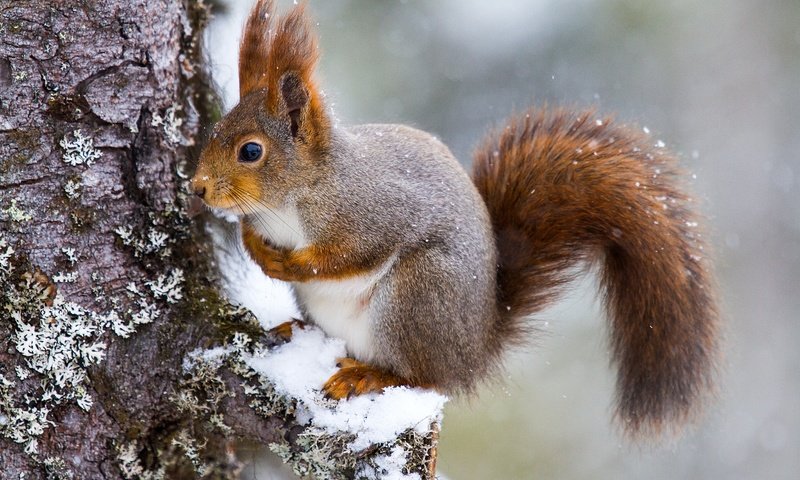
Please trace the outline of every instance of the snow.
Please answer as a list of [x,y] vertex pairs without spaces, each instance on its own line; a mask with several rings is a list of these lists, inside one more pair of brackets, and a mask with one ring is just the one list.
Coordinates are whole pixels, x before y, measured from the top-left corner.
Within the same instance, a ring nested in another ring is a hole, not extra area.
[[374,444],[392,441],[401,433],[413,427],[422,435],[429,431],[431,423],[440,421],[446,397],[435,392],[416,388],[400,387],[387,388],[383,393],[358,396],[337,402],[325,399],[320,387],[337,371],[336,360],[346,354],[343,340],[327,337],[320,329],[310,326],[304,329],[295,328],[290,342],[262,355],[246,355],[242,358],[247,365],[273,382],[277,392],[298,399],[298,421],[305,421],[330,433],[350,432],[357,437],[349,446],[354,451],[360,451]]
[[420,480],[421,477],[417,473],[405,474],[401,471],[407,462],[407,455],[405,450],[399,446],[394,447],[389,455],[380,455],[375,460],[377,468],[366,466],[358,471],[356,477],[359,478],[380,478],[386,480]]
[[[237,230],[233,235],[227,235],[217,229],[212,229],[210,233],[215,244],[215,255],[223,281],[223,288],[226,295],[232,303],[243,306],[252,312],[260,322],[263,328],[267,329],[294,318],[301,318],[288,284],[266,277],[255,263],[248,258],[241,243],[240,235],[236,226]],[[220,217],[233,224],[238,221],[237,217]]]

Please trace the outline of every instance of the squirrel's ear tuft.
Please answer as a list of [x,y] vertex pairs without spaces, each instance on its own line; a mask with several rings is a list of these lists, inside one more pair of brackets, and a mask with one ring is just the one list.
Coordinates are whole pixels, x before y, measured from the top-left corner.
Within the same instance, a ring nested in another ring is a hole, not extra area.
[[305,2],[300,3],[274,23],[274,0],[258,0],[247,21],[240,49],[239,64],[240,98],[255,90],[266,89],[268,113],[277,116],[286,115],[290,123],[293,136],[317,147],[323,147],[328,137],[329,124],[320,93],[312,79],[319,54],[316,35],[305,13]]
[[274,0],[257,0],[249,16],[245,26],[239,52],[239,76],[240,98],[244,98],[250,92],[258,89],[268,87],[268,80],[266,72],[270,50],[271,25],[274,14]]
[[320,93],[313,79],[315,66],[319,55],[316,35],[305,13],[305,2],[301,2],[281,18],[272,35],[266,72],[268,85],[267,95],[268,111],[275,115],[287,115],[290,122],[293,136],[302,138],[306,143],[319,147],[324,145],[328,136],[329,124]]

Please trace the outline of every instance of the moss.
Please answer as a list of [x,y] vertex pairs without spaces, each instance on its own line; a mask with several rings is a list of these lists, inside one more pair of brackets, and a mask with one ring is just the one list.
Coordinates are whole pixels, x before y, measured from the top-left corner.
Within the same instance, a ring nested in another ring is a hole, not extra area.
[[202,101],[209,123],[213,125],[222,119],[223,113],[220,100],[218,96],[207,93],[204,95],[199,95]]
[[126,75],[115,75],[111,78],[113,78],[113,84],[115,88],[119,91],[123,91],[130,83],[130,78]]
[[5,158],[0,163],[0,173],[5,174],[23,169],[28,163],[31,157],[36,150],[40,148],[40,143],[39,139],[41,134],[40,130],[30,129],[15,129],[6,133],[8,140],[7,142],[11,147],[12,154]]
[[94,225],[97,218],[97,211],[93,208],[78,206],[70,212],[71,226],[75,234],[82,234],[91,230]]
[[16,129],[8,132],[9,139],[16,144],[19,149],[22,150],[32,151],[38,148],[40,144],[39,139],[41,134],[40,130],[32,129]]
[[186,295],[186,301],[178,306],[178,314],[183,318],[206,318],[216,329],[212,336],[213,343],[222,343],[238,332],[244,333],[253,338],[258,338],[263,335],[264,331],[252,313],[247,310],[236,307],[230,304],[225,298],[221,296],[217,289],[204,283],[203,279],[197,278],[191,278],[185,283]]
[[20,151],[18,151],[13,154],[5,158],[3,162],[0,162],[0,174],[4,175],[19,169],[26,164],[29,157],[24,154]]
[[59,119],[65,121],[72,122],[80,120],[90,109],[87,101],[82,95],[66,94],[54,94],[49,96],[46,102],[47,106],[47,113]]

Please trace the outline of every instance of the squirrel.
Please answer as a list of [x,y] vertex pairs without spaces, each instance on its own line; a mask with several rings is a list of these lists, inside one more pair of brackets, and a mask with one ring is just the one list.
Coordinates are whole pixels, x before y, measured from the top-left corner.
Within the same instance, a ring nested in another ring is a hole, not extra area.
[[[245,25],[239,53],[240,102],[213,127],[190,185],[208,206],[238,215],[244,248],[267,276],[290,282],[304,320],[345,341],[349,357],[339,361],[339,370],[322,386],[328,398],[339,399],[402,385],[432,388],[448,394],[465,394],[500,371],[505,350],[525,343],[535,329],[530,318],[555,300],[583,265],[596,263],[609,324],[611,358],[617,369],[616,415],[625,432],[637,439],[676,430],[695,419],[706,395],[713,390],[718,351],[719,323],[715,289],[704,238],[687,194],[681,190],[678,163],[667,150],[650,144],[646,134],[590,112],[541,107],[513,116],[505,127],[489,135],[476,152],[470,177],[445,145],[427,133],[402,125],[335,126],[313,77],[318,55],[317,39],[302,2],[277,18],[273,0],[257,0]],[[290,338],[293,323],[285,323],[274,330]]]

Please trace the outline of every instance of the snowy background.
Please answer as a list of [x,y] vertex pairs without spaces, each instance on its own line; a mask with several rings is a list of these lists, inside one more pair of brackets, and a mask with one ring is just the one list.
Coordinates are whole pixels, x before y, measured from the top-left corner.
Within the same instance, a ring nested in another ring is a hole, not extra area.
[[[591,278],[584,282],[562,304],[540,316],[549,323],[549,335],[537,341],[540,345],[509,357],[508,378],[471,400],[452,401],[446,408],[439,466],[452,479],[511,478],[794,479],[800,470],[800,191],[800,3],[795,0],[724,0],[643,2],[636,0],[444,0],[430,1],[312,0],[310,8],[320,27],[322,55],[320,80],[340,123],[401,122],[434,132],[468,165],[471,150],[489,126],[533,101],[598,107],[646,127],[680,154],[696,178],[692,187],[705,204],[712,226],[727,326],[727,353],[721,398],[698,428],[672,447],[654,449],[625,446],[609,421],[614,374],[608,367],[603,321]],[[228,108],[237,100],[236,51],[243,18],[252,3],[248,0],[218,0],[225,5],[208,32],[209,54]],[[277,292],[275,301],[265,305],[263,315],[282,316],[291,311],[285,292]],[[244,478],[280,478],[261,462]]]

